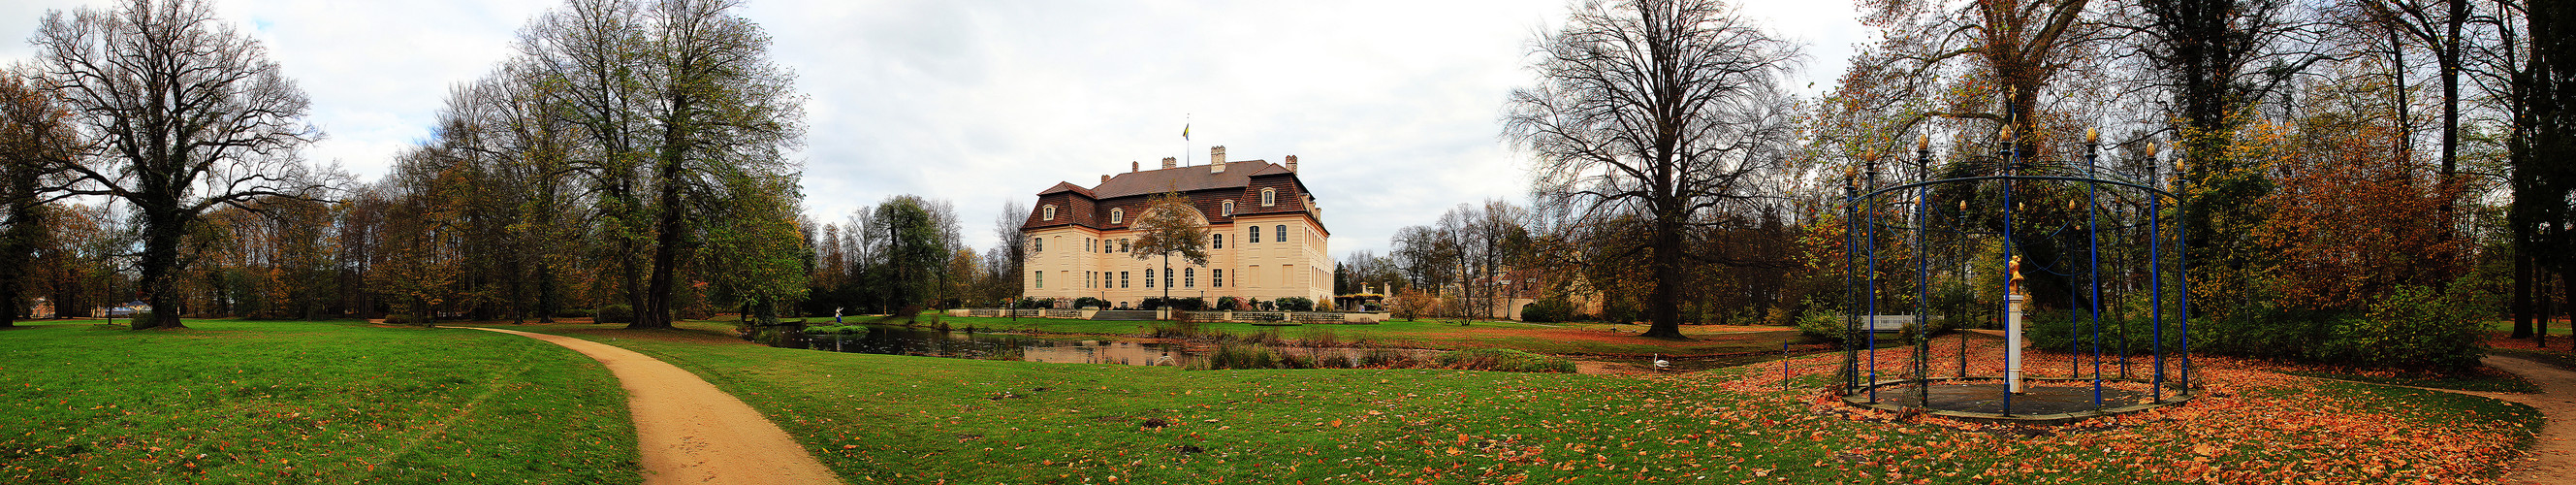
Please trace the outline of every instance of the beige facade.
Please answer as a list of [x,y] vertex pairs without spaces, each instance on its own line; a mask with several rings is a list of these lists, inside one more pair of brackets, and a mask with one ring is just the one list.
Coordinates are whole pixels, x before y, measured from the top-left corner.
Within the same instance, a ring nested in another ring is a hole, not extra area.
[[[1066,303],[1085,296],[1109,301],[1113,307],[1138,307],[1146,297],[1205,297],[1211,304],[1225,296],[1264,301],[1287,297],[1304,297],[1330,306],[1333,283],[1328,231],[1321,222],[1321,210],[1297,177],[1295,156],[1278,165],[1261,160],[1225,162],[1223,147],[1213,148],[1209,165],[1181,166],[1166,158],[1164,168],[1106,175],[1098,186],[1082,187],[1062,182],[1042,193],[1021,233],[1030,239],[1023,289],[1028,298],[1054,298]],[[1210,228],[1210,257],[1205,265],[1190,265],[1176,258],[1168,264],[1159,254],[1141,258],[1128,247],[1138,237],[1132,228],[1150,196],[1173,191],[1185,196]]]

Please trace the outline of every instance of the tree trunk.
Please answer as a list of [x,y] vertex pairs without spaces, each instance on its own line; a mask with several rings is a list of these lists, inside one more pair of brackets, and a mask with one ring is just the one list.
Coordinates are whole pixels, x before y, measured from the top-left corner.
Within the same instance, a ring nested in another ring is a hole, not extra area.
[[1679,330],[1678,314],[1679,292],[1683,271],[1681,235],[1681,222],[1676,214],[1657,214],[1652,234],[1651,259],[1653,279],[1648,306],[1650,329],[1642,336],[1654,338],[1687,339]]
[[140,290],[145,294],[152,309],[152,321],[135,320],[131,326],[134,331],[161,328],[177,329],[186,327],[180,321],[178,308],[181,297],[176,288],[178,273],[177,261],[187,221],[172,204],[137,202],[138,207],[144,215],[145,246],[141,258]]
[[2529,258],[2523,251],[2527,236],[2527,230],[2520,224],[2515,224],[2513,231],[2513,271],[2514,271],[2512,312],[2514,320],[2511,338],[2529,338],[2533,336],[2533,317],[2531,313],[2533,268]]

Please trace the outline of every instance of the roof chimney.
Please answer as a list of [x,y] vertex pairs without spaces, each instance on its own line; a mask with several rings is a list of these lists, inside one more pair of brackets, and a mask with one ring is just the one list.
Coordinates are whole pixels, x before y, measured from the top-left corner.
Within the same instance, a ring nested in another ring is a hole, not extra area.
[[1177,167],[1177,158],[1173,157],[1165,157],[1162,161],[1162,169],[1169,169]]
[[1286,169],[1293,173],[1298,170],[1298,159],[1296,155],[1287,155],[1285,158],[1285,162]]
[[1100,178],[1100,183],[1104,184],[1110,180],[1111,176],[1106,174],[1102,174]]
[[1210,159],[1211,173],[1224,173],[1227,162],[1225,150],[1225,146],[1212,146]]
[[1131,161],[1131,172],[1135,172],[1139,171],[1140,167],[1140,162]]

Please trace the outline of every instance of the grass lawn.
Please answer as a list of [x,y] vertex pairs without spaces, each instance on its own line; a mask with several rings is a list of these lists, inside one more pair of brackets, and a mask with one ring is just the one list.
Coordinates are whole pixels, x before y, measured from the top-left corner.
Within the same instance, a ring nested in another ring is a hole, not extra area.
[[[1398,319],[1372,325],[1307,325],[1283,327],[1256,326],[1248,323],[1204,323],[1205,327],[1240,334],[1276,330],[1285,338],[1304,340],[1327,336],[1341,342],[1363,341],[1375,345],[1444,350],[1499,347],[1556,355],[1645,356],[1652,354],[1697,356],[1779,351],[1783,343],[1808,344],[1808,340],[1796,330],[1783,327],[1709,326],[1683,326],[1684,334],[1694,340],[1678,341],[1640,337],[1646,326],[1593,323],[1535,324],[1505,321],[1473,321],[1461,326],[1455,321],[1431,320],[1407,321]],[[941,317],[939,321],[951,326],[1021,332],[1098,335],[1136,335],[1146,333],[1152,325],[1175,325],[1170,322],[1101,321],[1031,318]],[[828,324],[828,318],[808,321],[818,325]],[[915,323],[929,325],[927,314]],[[847,319],[853,323],[865,323],[859,319]]]
[[191,319],[188,330],[135,332],[86,321],[19,322],[22,328],[0,331],[0,482],[162,483],[451,482],[627,483],[639,481],[634,434],[620,386],[597,362],[566,349],[526,338],[472,330],[379,327],[357,322],[272,322]]
[[[631,348],[694,371],[765,413],[853,483],[1099,483],[1124,481],[1210,483],[1363,482],[1626,483],[1642,481],[1995,483],[2284,482],[2294,477],[2332,483],[2465,482],[2483,479],[2532,439],[2543,418],[2527,406],[2456,394],[2294,377],[2225,358],[2203,358],[2207,395],[2187,405],[2053,429],[1988,426],[1849,408],[1815,391],[1838,354],[1792,359],[1800,391],[1783,391],[1775,366],[1763,365],[1687,374],[1613,376],[1424,370],[1311,370],[1183,371],[1165,367],[1051,364],[820,352],[749,345],[715,331],[635,332],[577,325],[511,327],[579,336]],[[683,324],[713,330],[727,324]]]

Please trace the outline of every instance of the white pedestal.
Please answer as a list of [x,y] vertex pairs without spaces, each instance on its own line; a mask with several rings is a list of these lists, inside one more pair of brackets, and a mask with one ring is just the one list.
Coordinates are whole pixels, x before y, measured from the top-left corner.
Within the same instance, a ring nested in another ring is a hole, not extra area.
[[2009,392],[2018,394],[2024,392],[2022,370],[2023,372],[2023,308],[2027,297],[2020,294],[2007,295],[2006,329],[2005,330],[2007,353],[2005,376]]

